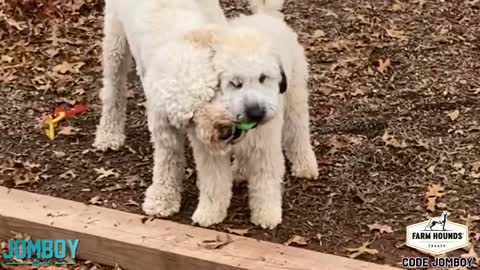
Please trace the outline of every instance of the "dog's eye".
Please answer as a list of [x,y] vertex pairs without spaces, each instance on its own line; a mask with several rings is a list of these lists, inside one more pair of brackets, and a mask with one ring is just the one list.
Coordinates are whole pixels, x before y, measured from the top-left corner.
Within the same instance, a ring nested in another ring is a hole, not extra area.
[[259,78],[259,82],[263,84],[266,78],[266,75],[265,74],[261,74],[261,76]]
[[231,81],[230,84],[231,86],[237,89],[239,89],[243,87],[243,83],[236,81],[238,82],[234,81]]

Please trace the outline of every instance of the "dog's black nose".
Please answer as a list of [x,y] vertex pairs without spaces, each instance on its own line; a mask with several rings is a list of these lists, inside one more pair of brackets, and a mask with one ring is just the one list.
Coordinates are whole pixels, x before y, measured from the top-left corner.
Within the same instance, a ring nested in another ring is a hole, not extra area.
[[247,104],[246,111],[246,116],[249,121],[257,122],[257,123],[262,121],[264,118],[266,114],[266,111],[264,107],[259,105],[260,104],[254,103],[256,104],[248,105]]

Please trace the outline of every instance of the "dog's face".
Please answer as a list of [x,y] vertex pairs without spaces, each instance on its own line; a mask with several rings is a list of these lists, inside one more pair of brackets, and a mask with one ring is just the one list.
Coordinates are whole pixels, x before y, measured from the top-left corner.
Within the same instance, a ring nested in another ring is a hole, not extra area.
[[227,110],[236,117],[237,121],[246,120],[260,124],[264,123],[273,118],[280,109],[280,101],[281,95],[284,91],[282,87],[285,83],[285,76],[283,71],[276,58],[266,53],[263,55],[258,54],[250,55],[238,55],[219,52],[217,57],[224,58],[215,66],[219,71],[219,83],[223,102]]
[[235,116],[236,122],[245,120],[261,124],[271,120],[281,109],[281,101],[282,95],[287,89],[287,79],[279,58],[272,49],[270,40],[263,36],[259,32],[247,28],[215,28],[196,32],[193,41],[212,49],[212,55],[211,59],[215,70],[218,74],[220,99],[229,113]]
[[216,153],[227,152],[231,149],[231,145],[240,140],[245,134],[245,133],[238,129],[235,129],[235,122],[236,124],[235,116],[228,112],[225,108],[224,104],[217,99],[207,104],[195,112],[193,120],[194,124],[194,131],[196,138],[204,144],[208,145],[208,149]]
[[220,42],[215,49],[215,54],[213,58],[215,68],[219,75],[219,84],[223,101],[227,110],[236,117],[237,120],[246,120],[260,124],[267,122],[274,117],[280,111],[280,102],[282,94],[286,91],[287,85],[285,73],[280,63],[279,57],[273,53],[269,41],[256,32],[248,29],[238,29],[230,31],[224,42]]

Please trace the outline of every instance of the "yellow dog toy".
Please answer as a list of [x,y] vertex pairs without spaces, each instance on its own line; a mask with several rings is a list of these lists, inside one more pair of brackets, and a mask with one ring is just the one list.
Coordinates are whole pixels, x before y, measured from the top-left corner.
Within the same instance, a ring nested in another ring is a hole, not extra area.
[[83,103],[78,103],[72,107],[67,110],[67,109],[60,107],[55,108],[54,112],[53,112],[52,116],[45,119],[45,123],[48,127],[48,129],[45,129],[45,133],[47,137],[51,140],[55,140],[55,129],[58,125],[58,123],[64,119],[70,118],[82,113],[86,111],[87,109],[86,105],[82,104]]
[[48,126],[48,129],[45,129],[45,133],[50,140],[54,140],[55,136],[55,129],[58,125],[58,122],[65,118],[65,112],[59,112],[57,116],[54,118],[53,119],[51,118],[50,117],[45,120],[45,122]]

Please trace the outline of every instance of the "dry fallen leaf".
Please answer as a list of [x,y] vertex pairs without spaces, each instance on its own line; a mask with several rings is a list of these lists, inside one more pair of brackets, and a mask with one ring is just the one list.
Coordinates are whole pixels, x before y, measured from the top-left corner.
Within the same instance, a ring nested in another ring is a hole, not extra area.
[[11,63],[13,60],[13,58],[7,55],[2,55],[0,59],[0,63],[1,62]]
[[444,193],[445,189],[444,187],[438,184],[433,184],[428,187],[428,190],[425,195],[427,197],[441,197],[446,194]]
[[103,188],[100,190],[103,192],[110,192],[123,189],[123,186],[117,183],[114,185],[109,187]]
[[242,236],[246,235],[248,233],[249,229],[233,229],[227,228],[227,231],[230,233]]
[[125,182],[127,186],[132,187],[136,186],[138,182],[139,183],[140,183],[142,179],[141,178],[141,177],[137,175],[132,175],[134,176],[129,176],[125,177]]
[[457,118],[458,120],[458,118],[460,114],[459,110],[455,110],[451,112],[450,112],[447,114],[452,121],[455,121]]
[[70,73],[78,73],[80,72],[80,68],[86,64],[83,62],[70,63],[66,61],[63,61],[62,63],[53,67],[53,71],[57,73],[63,74]]
[[473,237],[474,240],[478,242],[479,240],[480,242],[480,233],[475,233]]
[[480,161],[478,161],[470,163],[470,167],[471,166],[473,171],[479,171],[480,169]]
[[328,140],[328,146],[331,147],[327,153],[325,154],[328,155],[334,155],[338,150],[346,147],[346,145],[340,141],[339,141],[337,136],[333,136],[329,139]]
[[120,175],[120,174],[113,171],[115,169],[106,170],[102,167],[103,168],[94,168],[95,172],[100,175],[97,178],[97,180],[100,179],[112,176],[117,177],[121,176]]
[[323,37],[325,36],[325,32],[322,30],[318,29],[317,31],[316,29],[312,35],[312,38],[316,38]]
[[101,203],[100,196],[95,196],[91,198],[88,202],[90,204],[97,205],[101,205],[102,201]]
[[380,59],[379,58],[378,63],[377,69],[383,76],[388,70],[388,69],[392,67],[391,65],[391,61],[388,57],[386,60]]
[[328,96],[332,93],[332,89],[325,87],[320,87],[316,90],[320,93],[326,96]]
[[46,50],[46,53],[52,58],[56,56],[60,51],[60,49],[58,48],[50,48]]
[[386,29],[386,31],[387,35],[393,38],[396,38],[403,41],[408,40],[408,38],[405,34],[405,32],[401,30],[391,29]]
[[433,212],[435,211],[436,201],[437,197],[430,197],[428,198],[427,199],[427,210]]
[[[57,266],[55,266],[51,265],[53,266],[41,267],[42,270],[64,270],[68,268],[65,268]],[[15,270],[17,270],[16,268]]]
[[217,235],[216,240],[204,240],[199,246],[203,247],[207,249],[220,249],[229,244],[233,242],[233,240],[230,235],[226,234],[221,234],[223,235]]
[[373,224],[367,225],[368,226],[370,231],[378,230],[381,233],[393,233],[391,226],[387,225],[383,225],[377,223]]
[[442,209],[446,209],[447,207],[448,206],[444,203],[440,202],[441,203],[437,203],[436,206],[437,208]]
[[77,89],[71,94],[74,95],[82,95],[86,94],[86,91],[83,89]]
[[294,235],[288,239],[284,244],[288,246],[292,244],[292,243],[303,246],[308,245],[308,243],[304,237],[298,235]]
[[123,204],[126,206],[135,206],[139,207],[140,206],[139,203],[138,203],[132,199],[130,199],[126,202],[128,203]]
[[473,243],[472,245],[471,243],[469,247],[469,252],[461,255],[462,258],[466,258],[470,257],[474,258],[474,260],[477,264],[480,263],[480,259],[479,255],[475,252]]
[[465,221],[467,227],[471,227],[474,221],[475,222],[479,222],[480,220],[480,216],[476,215],[473,216],[469,214],[468,213],[467,217],[463,217],[462,215],[461,219],[464,221]]
[[358,88],[352,93],[350,93],[350,95],[356,97],[354,96],[358,96],[365,95],[365,94],[364,90]]
[[390,135],[386,129],[383,136],[382,135],[382,140],[384,141],[386,146],[390,146],[396,148],[404,148],[408,147],[404,140],[400,143],[391,133]]
[[39,178],[39,176],[29,172],[28,172],[21,174],[22,173],[16,174],[13,177],[13,179],[16,187],[17,186],[18,186],[35,182],[38,182]]
[[55,157],[60,158],[64,157],[66,154],[65,152],[61,151],[52,151],[55,156]]
[[470,176],[475,179],[476,179],[480,178],[480,172],[476,173],[477,172],[471,172]]
[[391,10],[394,11],[399,11],[403,9],[403,6],[398,2],[394,4],[393,3]]
[[379,253],[378,250],[368,248],[368,246],[372,243],[370,242],[364,242],[361,247],[355,248],[346,248],[346,250],[353,253],[348,256],[351,258],[355,258],[363,254],[368,254],[375,255]]
[[65,172],[59,176],[59,179],[66,179],[68,178],[75,179],[77,175],[74,172],[74,170],[69,170]]
[[466,0],[465,3],[470,6],[474,6],[479,3],[480,3],[480,0]]
[[60,128],[57,134],[60,135],[65,135],[69,136],[72,135],[76,135],[77,132],[81,130],[80,128],[76,128],[71,126],[64,126]]

